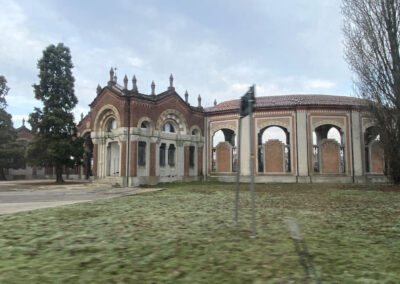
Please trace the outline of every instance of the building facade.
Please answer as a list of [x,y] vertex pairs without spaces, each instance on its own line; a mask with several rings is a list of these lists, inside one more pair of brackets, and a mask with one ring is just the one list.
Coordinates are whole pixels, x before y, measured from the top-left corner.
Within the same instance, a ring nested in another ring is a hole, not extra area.
[[[239,100],[226,101],[208,108],[202,108],[200,94],[197,106],[191,106],[188,101],[188,92],[182,98],[176,93],[171,75],[170,84],[166,91],[156,94],[154,81],[149,95],[138,92],[136,77],[132,77],[132,87],[128,89],[128,77],[124,78],[123,85],[119,85],[112,68],[109,82],[104,88],[98,86],[96,99],[90,104],[90,111],[78,124],[79,134],[86,138],[86,167],[95,178],[111,181],[126,186],[133,186],[172,181],[214,180],[233,181],[238,170],[243,181],[250,180],[250,119],[253,119],[253,126],[255,157],[255,182],[352,182],[385,181],[384,171],[385,167],[381,142],[373,130],[374,126],[373,121],[366,112],[364,102],[360,99],[351,97],[320,95],[297,95],[256,97],[256,110],[251,117],[239,118]],[[237,145],[240,140],[240,161]],[[274,138],[274,133],[280,133],[279,139]],[[241,128],[241,136],[238,140],[239,124]]]

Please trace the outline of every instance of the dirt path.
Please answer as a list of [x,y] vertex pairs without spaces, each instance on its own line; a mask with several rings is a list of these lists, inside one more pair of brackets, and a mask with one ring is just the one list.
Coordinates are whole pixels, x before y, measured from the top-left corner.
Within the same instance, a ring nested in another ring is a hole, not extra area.
[[50,181],[37,180],[33,181],[10,181],[0,182],[0,214],[7,214],[38,209],[65,205],[102,199],[112,198],[162,190],[161,188],[111,188],[101,188],[101,185],[95,185],[88,183],[71,182],[61,185],[57,185]]

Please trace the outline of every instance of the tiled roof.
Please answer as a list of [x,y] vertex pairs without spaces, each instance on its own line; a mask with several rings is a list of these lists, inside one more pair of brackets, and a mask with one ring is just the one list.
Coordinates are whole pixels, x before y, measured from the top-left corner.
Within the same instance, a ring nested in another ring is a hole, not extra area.
[[[309,106],[360,106],[366,103],[363,100],[358,98],[345,96],[319,95],[282,95],[280,96],[272,96],[256,97],[256,107],[260,108],[279,107]],[[238,99],[236,100],[226,101],[219,104],[213,107],[206,108],[205,111],[208,112],[216,112],[233,110],[238,109],[240,104],[240,100]]]

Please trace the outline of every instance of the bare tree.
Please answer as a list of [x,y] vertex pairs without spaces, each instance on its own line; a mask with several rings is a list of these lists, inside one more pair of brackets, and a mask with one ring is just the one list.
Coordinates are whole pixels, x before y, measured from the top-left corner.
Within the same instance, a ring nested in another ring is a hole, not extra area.
[[345,58],[351,69],[356,75],[354,80],[358,93],[369,102],[369,110],[376,121],[377,129],[384,147],[386,166],[386,172],[393,182],[400,183],[400,53],[399,49],[400,37],[400,0],[342,0],[342,13],[344,17]]

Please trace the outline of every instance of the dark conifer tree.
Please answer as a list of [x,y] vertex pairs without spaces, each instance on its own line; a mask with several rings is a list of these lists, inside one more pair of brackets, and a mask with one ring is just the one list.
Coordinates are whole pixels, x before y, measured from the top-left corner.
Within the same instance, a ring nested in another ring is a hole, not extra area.
[[39,70],[39,84],[33,85],[36,99],[40,100],[43,104],[43,109],[35,108],[34,112],[30,114],[29,122],[35,135],[36,135],[28,151],[28,158],[31,164],[46,166],[54,166],[56,170],[56,181],[59,183],[63,182],[62,174],[64,167],[71,167],[80,163],[83,153],[83,139],[77,137],[77,130],[72,111],[78,101],[74,91],[74,78],[72,74],[72,70],[73,66],[69,48],[60,43],[57,46],[53,45],[48,46],[43,52],[43,56],[38,62],[37,66]]

